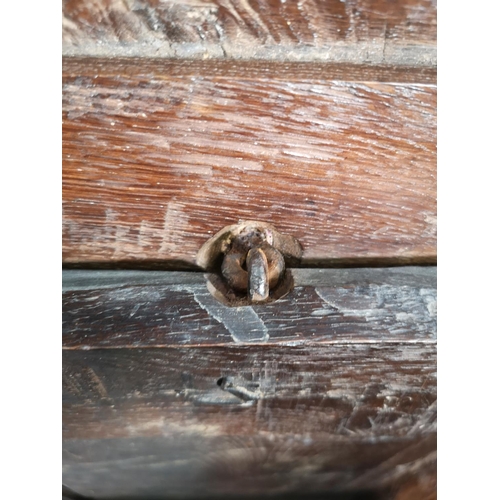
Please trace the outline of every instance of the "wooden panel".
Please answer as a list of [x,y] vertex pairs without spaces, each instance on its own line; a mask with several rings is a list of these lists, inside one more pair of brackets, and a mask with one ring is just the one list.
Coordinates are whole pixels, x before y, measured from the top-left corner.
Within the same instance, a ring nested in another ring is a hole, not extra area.
[[158,57],[196,57],[285,59],[355,61],[361,63],[436,64],[436,0],[400,0],[388,2],[381,0],[321,0],[299,1],[267,0],[169,0],[161,2],[149,0],[116,2],[108,0],[66,0],[63,4],[63,51],[65,55],[135,56]]
[[120,280],[114,272],[65,271],[63,302],[63,344],[65,348],[83,348],[209,345],[240,343],[266,343],[291,345],[318,343],[373,342],[434,342],[436,338],[436,268],[362,269],[338,270],[294,270],[295,288],[288,296],[274,303],[259,307],[228,308],[215,300],[208,292],[203,275],[191,273],[143,273],[123,272]]
[[160,263],[185,268],[193,267],[197,250],[212,233],[241,219],[263,220],[298,238],[305,248],[304,265],[329,265],[369,259],[392,259],[391,263],[434,263],[436,255],[436,93],[435,85],[398,84],[301,79],[289,80],[293,66],[279,78],[268,79],[262,66],[250,78],[204,74],[188,77],[152,69],[121,72],[121,64],[100,74],[103,64],[88,64],[85,75],[76,74],[74,64],[64,78],[63,125],[63,256],[64,263],[112,262],[131,265]]
[[70,350],[63,353],[63,482],[74,491],[98,498],[143,496],[195,498],[245,493],[249,495],[394,488],[411,479],[435,474],[436,418],[435,346],[391,345],[379,346],[350,344],[335,346],[281,347],[266,346],[145,349]]

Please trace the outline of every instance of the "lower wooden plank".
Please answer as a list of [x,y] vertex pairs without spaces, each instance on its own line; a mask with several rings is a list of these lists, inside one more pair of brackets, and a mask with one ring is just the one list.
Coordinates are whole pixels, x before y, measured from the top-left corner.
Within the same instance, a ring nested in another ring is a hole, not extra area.
[[436,431],[436,346],[424,345],[350,345],[338,346],[280,347],[264,346],[144,349],[81,350],[63,351],[63,483],[73,491],[96,498],[195,498],[237,495],[306,494],[337,491],[396,491],[408,483],[435,475]]
[[96,348],[208,345],[246,343],[297,344],[363,342],[434,342],[436,338],[436,267],[431,267],[372,269],[325,269],[321,270],[293,269],[295,288],[290,294],[276,302],[262,306],[231,308],[219,303],[208,291],[202,273],[83,271],[65,271],[63,286],[63,344],[65,348]]
[[[75,490],[97,500],[105,500],[205,498],[254,499],[262,497],[302,499],[317,498],[328,499],[388,499],[390,495],[380,493],[399,489],[406,484],[420,480],[431,481],[436,469],[436,436],[396,441],[372,442],[366,440],[343,440],[327,438],[315,443],[303,436],[258,437],[254,439],[228,439],[199,436],[188,438],[137,438],[126,440],[80,441],[64,443],[63,456],[67,461],[63,468],[63,478]],[[375,476],[363,481],[364,486],[358,488],[359,480],[371,474]]]

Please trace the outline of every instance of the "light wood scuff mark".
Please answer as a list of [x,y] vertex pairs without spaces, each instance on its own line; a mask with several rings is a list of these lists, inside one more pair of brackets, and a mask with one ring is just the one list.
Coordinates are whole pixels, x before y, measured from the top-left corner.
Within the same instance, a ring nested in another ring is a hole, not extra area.
[[97,399],[104,399],[109,400],[109,396],[105,386],[101,379],[92,367],[87,366],[77,371],[73,371],[73,370],[63,374],[63,391],[66,391],[74,397],[78,397],[85,392],[90,392],[93,397],[97,397]]
[[[161,415],[162,411],[155,410],[151,411],[141,411],[124,416],[122,425],[129,437],[146,435],[155,436],[174,436],[180,433],[191,435],[197,435],[206,437],[211,436],[219,436],[223,433],[223,429],[221,425],[203,423],[194,418],[188,419],[181,423],[173,422],[171,418]],[[156,418],[151,414],[157,414]]]
[[167,203],[167,208],[165,212],[164,222],[162,234],[162,242],[159,251],[160,256],[167,255],[169,256],[178,254],[178,242],[183,240],[188,237],[190,225],[189,222],[189,214],[182,203],[173,200]]
[[93,384],[96,388],[96,389],[102,398],[108,398],[108,394],[106,389],[100,378],[97,375],[94,370],[90,367],[88,367],[87,370],[88,374],[90,377]]
[[435,336],[437,332],[436,317],[436,307],[437,293],[436,289],[425,289],[415,290],[414,288],[402,286],[397,288],[388,285],[376,286],[371,285],[349,288],[316,288],[315,290],[319,297],[335,310],[327,309],[317,310],[317,315],[327,315],[337,311],[346,317],[362,317],[376,329],[385,324],[391,324],[389,328],[391,333],[397,334],[403,331],[430,332]]
[[202,308],[212,317],[224,325],[224,326],[230,333],[235,343],[267,342],[269,339],[269,334],[267,328],[258,315],[252,307],[242,307],[230,308],[218,302],[206,289],[204,292],[199,291],[194,293],[194,298],[201,308]]

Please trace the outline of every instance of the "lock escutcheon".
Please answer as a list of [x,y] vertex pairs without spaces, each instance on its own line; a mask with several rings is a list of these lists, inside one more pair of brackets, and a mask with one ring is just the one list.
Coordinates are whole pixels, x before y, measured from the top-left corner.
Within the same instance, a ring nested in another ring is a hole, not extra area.
[[294,237],[280,233],[272,224],[256,221],[246,221],[224,228],[206,242],[200,249],[197,256],[197,264],[205,270],[210,271],[207,275],[209,290],[217,299],[227,305],[234,306],[250,305],[271,302],[286,295],[294,287],[291,272],[285,267],[299,263],[303,253],[302,246]]

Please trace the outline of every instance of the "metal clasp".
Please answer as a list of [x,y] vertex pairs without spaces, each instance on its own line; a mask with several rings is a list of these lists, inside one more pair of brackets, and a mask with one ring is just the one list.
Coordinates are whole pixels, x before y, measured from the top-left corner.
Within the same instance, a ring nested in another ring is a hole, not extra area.
[[206,242],[199,251],[197,257],[197,264],[205,270],[212,271],[207,275],[209,291],[220,301],[231,306],[251,305],[270,302],[282,297],[293,288],[293,279],[286,267],[298,263],[302,256],[303,251],[299,242],[291,236],[281,234],[270,224],[257,221],[245,221],[224,228]]

